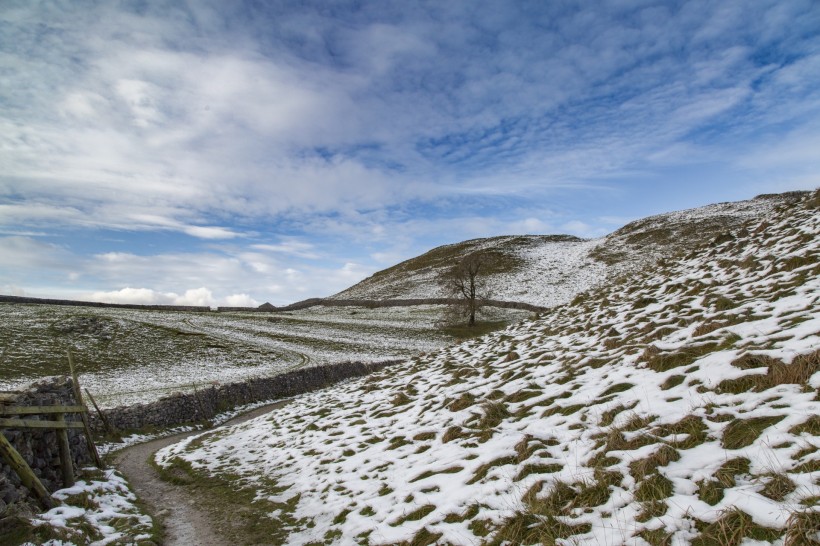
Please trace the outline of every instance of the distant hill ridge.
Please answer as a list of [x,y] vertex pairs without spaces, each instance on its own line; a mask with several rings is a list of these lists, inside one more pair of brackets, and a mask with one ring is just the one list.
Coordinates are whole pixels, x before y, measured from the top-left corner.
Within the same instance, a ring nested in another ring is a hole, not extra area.
[[458,259],[473,252],[482,251],[492,258],[492,266],[487,275],[492,299],[520,302],[539,307],[552,307],[569,302],[578,294],[663,259],[684,255],[693,247],[723,237],[731,237],[746,224],[759,218],[771,215],[776,207],[798,201],[809,192],[789,192],[780,194],[766,194],[744,201],[715,204],[692,209],[661,214],[634,221],[606,236],[595,239],[585,239],[569,235],[521,235],[474,239],[442,246],[388,268],[333,296],[329,300],[394,300],[447,297],[439,282],[441,274]]

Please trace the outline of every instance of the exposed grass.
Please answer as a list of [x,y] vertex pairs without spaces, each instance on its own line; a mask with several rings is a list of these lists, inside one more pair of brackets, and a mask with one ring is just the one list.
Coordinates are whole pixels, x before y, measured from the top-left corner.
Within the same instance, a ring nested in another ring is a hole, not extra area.
[[[664,437],[675,435],[676,437],[669,440],[669,444],[673,447],[680,449],[690,449],[705,442],[708,437],[708,428],[701,418],[693,415],[689,415],[675,423],[662,425],[654,429],[653,433],[659,436]],[[685,435],[682,439],[677,435]]]
[[692,540],[692,546],[739,546],[745,538],[762,541],[773,542],[781,536],[782,532],[776,529],[769,529],[755,524],[750,516],[737,508],[732,508],[725,511],[717,521],[704,527],[699,536]]
[[463,393],[460,397],[449,405],[448,409],[455,412],[463,410],[473,406],[476,401],[476,397],[470,393]]
[[820,436],[820,416],[816,415],[812,415],[805,421],[792,427],[789,432],[793,434],[808,434],[814,436]]
[[671,497],[673,490],[673,485],[671,481],[660,473],[654,473],[640,482],[637,486],[635,493],[635,499],[641,502],[661,501]]
[[735,477],[739,475],[745,475],[749,473],[751,461],[747,458],[743,457],[737,457],[729,460],[723,463],[720,468],[716,471],[715,476],[716,480],[724,487],[734,487],[736,483]]
[[510,323],[507,321],[483,321],[477,320],[476,324],[472,326],[464,324],[452,324],[440,328],[440,333],[450,338],[457,340],[465,340],[482,336],[506,328]]
[[697,483],[697,495],[700,500],[710,505],[714,506],[722,500],[725,488],[718,480],[704,480]]
[[766,429],[780,422],[786,416],[774,416],[770,417],[764,417],[744,419],[735,419],[728,424],[724,429],[721,444],[726,449],[739,449],[751,445],[762,433]]
[[555,463],[532,463],[524,466],[515,477],[513,481],[518,482],[533,474],[538,474],[538,475],[555,473],[563,469],[563,465]]
[[442,443],[447,443],[456,439],[466,437],[466,432],[460,426],[454,426],[447,429],[442,437]]
[[733,365],[742,369],[756,369],[764,367],[768,368],[766,374],[752,374],[733,379],[723,381],[717,386],[716,391],[738,394],[746,392],[759,392],[783,384],[790,384],[807,385],[812,375],[820,371],[820,350],[812,353],[797,356],[790,365],[785,364],[781,361],[764,355],[747,354],[732,362]]
[[660,528],[658,529],[644,529],[635,535],[634,536],[641,538],[652,546],[670,546],[671,542],[672,534],[667,532],[664,528]]
[[482,430],[488,430],[497,426],[505,419],[512,416],[503,402],[485,402],[482,406],[482,415],[476,426]]
[[651,369],[657,372],[665,372],[675,368],[689,365],[699,358],[717,349],[718,343],[708,343],[702,345],[690,347],[691,348],[670,353],[663,353],[648,357],[647,366]]
[[817,534],[820,529],[820,512],[807,510],[794,512],[788,518],[784,535],[784,546],[816,546],[820,543],[817,539]]
[[431,513],[436,510],[436,506],[431,504],[426,504],[402,516],[390,524],[392,526],[398,526],[408,521],[417,521],[422,519]]
[[401,542],[401,546],[429,546],[437,543],[443,535],[442,533],[436,533],[429,531],[425,526],[412,537],[410,541]]
[[796,484],[784,474],[774,474],[769,476],[768,481],[760,492],[763,495],[775,501],[782,501],[791,493],[796,490]]
[[463,470],[462,466],[455,465],[441,470],[430,470],[426,471],[408,481],[411,483],[425,479],[436,475],[443,474],[450,474],[457,473]]
[[513,465],[517,463],[517,457],[513,456],[506,456],[497,458],[482,465],[476,470],[472,478],[466,482],[466,485],[470,485],[476,483],[481,480],[484,479],[490,470],[498,466]]
[[591,525],[587,523],[572,525],[558,519],[561,513],[561,508],[564,504],[565,496],[574,497],[575,492],[563,483],[556,484],[555,489],[546,499],[539,499],[537,494],[543,484],[539,482],[525,494],[522,500],[523,508],[511,517],[504,521],[496,533],[484,545],[489,546],[500,546],[504,544],[535,544],[554,545],[558,540],[571,538],[573,535],[586,533],[591,530]]
[[656,452],[646,458],[633,461],[629,464],[630,472],[637,482],[649,475],[656,472],[659,467],[664,467],[670,463],[680,459],[680,455],[677,450],[668,445],[662,445]]
[[[224,534],[225,539],[237,544],[287,543],[288,529],[302,527],[308,524],[308,520],[295,518],[294,514],[300,495],[296,494],[283,502],[274,502],[266,498],[258,496],[257,487],[243,487],[240,476],[224,473],[213,475],[198,472],[186,461],[174,457],[167,468],[158,466],[151,461],[155,469],[164,480],[187,489],[190,496],[198,499],[198,506],[209,514],[217,531]],[[262,478],[261,482],[270,494],[280,496],[288,490],[266,478]]]
[[668,390],[683,383],[686,377],[682,375],[672,375],[663,382],[660,387],[663,390]]
[[635,385],[631,383],[618,383],[620,384],[615,384],[606,389],[605,391],[600,394],[600,397],[604,397],[609,395],[618,393],[623,392],[630,389],[634,387]]

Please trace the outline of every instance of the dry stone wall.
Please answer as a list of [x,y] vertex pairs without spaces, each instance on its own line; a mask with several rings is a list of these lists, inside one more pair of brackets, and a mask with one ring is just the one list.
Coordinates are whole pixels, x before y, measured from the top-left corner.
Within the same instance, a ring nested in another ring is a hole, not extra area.
[[[64,487],[60,465],[59,450],[55,431],[43,429],[5,429],[2,433],[26,461],[43,484],[50,492]],[[72,380],[66,377],[52,377],[33,384],[26,390],[14,393],[13,398],[6,404],[22,406],[76,405]],[[29,495],[28,489],[22,485],[16,473],[0,457],[0,516],[4,513],[8,506],[26,500]],[[68,437],[75,470],[94,464],[82,430],[69,429]],[[26,416],[25,419],[38,419],[49,420],[54,417],[44,416]],[[65,419],[69,421],[81,419],[78,414],[68,414]]]
[[[190,393],[178,393],[150,403],[107,409],[102,412],[108,424],[118,431],[141,430],[153,428],[164,428],[210,420],[219,413],[246,404],[262,401],[275,400],[309,392],[347,379],[364,376],[396,361],[376,363],[350,362],[305,368],[268,378],[253,378],[243,382],[216,385]],[[90,419],[92,430],[97,433],[105,433],[105,427],[98,415],[93,414]]]
[[121,304],[55,299],[48,299],[16,296],[0,295],[0,303],[25,304],[50,305],[81,307],[111,308],[143,310],[166,311],[201,312],[210,312],[211,308],[207,306],[186,306],[164,305]]

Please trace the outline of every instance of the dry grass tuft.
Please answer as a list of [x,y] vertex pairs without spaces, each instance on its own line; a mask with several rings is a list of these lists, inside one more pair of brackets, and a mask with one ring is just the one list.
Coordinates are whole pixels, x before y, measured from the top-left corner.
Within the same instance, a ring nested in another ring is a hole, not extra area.
[[763,417],[744,419],[734,419],[724,428],[723,437],[721,441],[722,445],[725,449],[739,449],[751,445],[762,433],[766,429],[780,422],[786,416],[782,416]]
[[468,408],[473,406],[476,400],[475,396],[470,393],[463,393],[460,397],[449,405],[448,409],[454,412],[460,411]]
[[654,453],[648,457],[631,462],[629,466],[630,472],[637,482],[649,475],[657,471],[658,468],[666,466],[670,463],[680,459],[680,455],[677,450],[668,445],[664,445]]
[[771,499],[779,502],[784,500],[786,496],[795,491],[796,487],[795,483],[784,474],[772,474],[769,480],[761,491],[761,494]]
[[820,512],[816,511],[802,511],[792,513],[788,519],[786,525],[784,546],[820,546],[820,541],[817,540],[818,533],[820,533]]
[[462,438],[466,436],[465,432],[461,427],[457,426],[449,427],[442,437],[442,443],[447,443],[456,439]]
[[778,530],[762,527],[754,523],[751,516],[737,508],[733,507],[722,512],[721,517],[715,522],[706,526],[700,535],[691,542],[692,546],[739,546],[747,538],[760,541],[772,542],[778,539],[782,533]]

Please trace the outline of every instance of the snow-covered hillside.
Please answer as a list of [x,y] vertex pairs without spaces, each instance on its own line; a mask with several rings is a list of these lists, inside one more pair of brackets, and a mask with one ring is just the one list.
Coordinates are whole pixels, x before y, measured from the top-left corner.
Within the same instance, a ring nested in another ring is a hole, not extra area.
[[820,537],[820,210],[820,191],[796,204],[778,204],[675,260],[669,259],[575,298],[573,302],[497,333],[409,361],[373,376],[302,397],[272,414],[165,449],[157,457],[161,465],[234,482],[235,487],[256,490],[255,503],[241,509],[262,511],[289,534],[286,543],[389,544],[516,544],[663,545],[816,544]]
[[521,302],[548,307],[568,303],[579,293],[601,285],[616,276],[638,270],[660,258],[668,258],[706,242],[749,221],[770,215],[775,207],[799,199],[801,195],[793,193],[763,196],[747,201],[724,203],[649,217],[629,224],[605,237],[589,240],[564,235],[552,236],[506,236],[472,240],[444,246],[380,272],[334,296],[338,299],[370,300],[448,297],[438,280],[442,271],[460,257],[473,252],[487,252],[494,262],[487,277],[492,299]]

